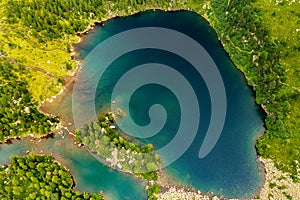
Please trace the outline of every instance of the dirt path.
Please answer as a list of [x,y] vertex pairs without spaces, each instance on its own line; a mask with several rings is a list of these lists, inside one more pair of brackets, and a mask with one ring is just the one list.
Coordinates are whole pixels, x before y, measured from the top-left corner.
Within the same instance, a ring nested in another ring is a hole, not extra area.
[[33,70],[42,72],[44,74],[50,77],[51,78],[59,78],[51,74],[43,69],[38,67],[28,66],[23,66],[18,63],[15,59],[7,57],[3,55],[0,55],[0,58],[3,58],[8,61],[16,65],[20,65],[21,66],[25,69]]

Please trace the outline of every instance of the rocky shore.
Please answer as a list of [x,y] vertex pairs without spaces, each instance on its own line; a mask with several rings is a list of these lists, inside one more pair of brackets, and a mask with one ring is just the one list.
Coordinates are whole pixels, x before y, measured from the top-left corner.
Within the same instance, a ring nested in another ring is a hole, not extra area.
[[[300,182],[296,183],[291,179],[288,173],[285,173],[277,169],[271,159],[266,159],[258,156],[258,160],[263,163],[265,170],[265,181],[264,185],[259,193],[256,198],[254,197],[251,199],[275,200],[284,199],[288,199],[292,197],[300,197]],[[168,188],[161,193],[155,196],[160,200],[189,200],[193,199],[198,200],[215,200],[226,199],[220,197],[204,194],[199,191],[190,191],[185,188],[180,188],[173,186]],[[300,167],[298,170],[300,171]]]
[[[293,199],[299,199],[300,197],[300,182],[296,183],[291,179],[288,173],[285,173],[277,169],[274,165],[273,161],[270,159],[266,159],[259,157],[259,159],[265,166],[266,176],[266,180],[264,185],[259,195],[260,199],[268,199],[272,200],[287,199],[293,197]],[[297,169],[300,171],[300,168]],[[299,175],[298,178],[300,178]],[[299,167],[299,163],[298,166]]]
[[211,200],[209,199],[216,200],[220,200],[217,196],[211,197],[202,193],[198,190],[199,191],[190,191],[183,188],[170,187],[167,191],[159,194],[154,195],[159,199],[157,200]]

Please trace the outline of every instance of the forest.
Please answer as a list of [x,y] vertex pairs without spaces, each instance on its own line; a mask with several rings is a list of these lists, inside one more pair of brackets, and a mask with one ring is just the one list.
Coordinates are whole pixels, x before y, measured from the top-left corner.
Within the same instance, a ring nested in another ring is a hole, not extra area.
[[24,79],[20,78],[20,74],[26,74],[26,70],[21,67],[18,67],[1,58],[0,59],[0,78],[1,82],[0,93],[0,142],[3,142],[10,138],[14,137],[23,136],[30,134],[42,135],[50,133],[51,129],[53,129],[58,122],[58,118],[51,117],[44,114],[38,111],[37,106],[37,102],[33,101],[32,100],[30,92],[28,90],[28,82]]
[[14,156],[10,158],[12,164],[0,166],[0,197],[2,200],[19,199],[34,200],[43,199],[56,200],[54,199],[68,200],[66,199],[79,200],[85,199],[94,200],[102,200],[103,196],[101,193],[97,194],[82,193],[73,189],[75,183],[74,182],[70,174],[66,169],[56,162],[55,162],[51,156],[45,156],[37,155],[30,153],[25,156]]
[[87,0],[89,1],[81,0],[58,0],[54,1],[50,0],[43,0],[42,4],[40,0],[26,1],[19,1],[9,0],[7,3],[7,23],[14,24],[19,18],[25,26],[30,27],[33,32],[31,33],[38,36],[37,32],[42,34],[47,37],[52,38],[57,38],[62,37],[66,34],[73,34],[85,30],[91,20],[100,20],[111,10],[121,10],[128,9],[128,6],[136,6],[148,3],[154,5],[164,4],[164,1],[160,0],[132,0],[122,1],[118,0],[110,2],[103,0]]

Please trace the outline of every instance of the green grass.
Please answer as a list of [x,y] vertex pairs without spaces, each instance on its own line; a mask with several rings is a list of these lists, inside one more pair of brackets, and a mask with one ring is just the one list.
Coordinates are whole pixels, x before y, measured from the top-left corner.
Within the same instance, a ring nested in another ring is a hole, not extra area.
[[[76,69],[76,62],[70,59],[70,54],[67,50],[67,44],[78,40],[77,36],[71,35],[61,39],[51,40],[39,34],[38,38],[34,35],[31,29],[22,24],[21,20],[19,20],[14,24],[9,24],[4,21],[6,20],[1,20],[0,25],[0,52],[8,58],[12,58],[17,61],[20,65],[24,66],[37,67],[43,69],[50,74],[54,76],[69,76]],[[31,75],[25,77],[29,83],[29,89],[32,93],[33,99],[40,102],[58,93],[63,86],[57,82],[57,80],[45,75],[40,72],[29,71]],[[7,1],[1,0],[0,13],[0,19],[4,19],[8,17],[5,14],[5,8]],[[66,63],[71,63],[73,70],[66,70]],[[42,38],[44,42],[40,42]]]
[[36,100],[41,101],[45,99],[49,99],[60,91],[62,87],[62,84],[58,82],[58,78],[51,78],[43,73],[39,71],[31,70],[27,70],[30,72],[26,75],[26,79],[28,80],[28,86],[34,100]]

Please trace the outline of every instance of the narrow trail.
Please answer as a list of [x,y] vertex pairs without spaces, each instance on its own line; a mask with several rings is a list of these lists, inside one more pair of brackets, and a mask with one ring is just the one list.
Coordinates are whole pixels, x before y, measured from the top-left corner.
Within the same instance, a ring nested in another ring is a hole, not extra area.
[[300,92],[300,88],[296,87],[286,83],[284,83],[280,81],[279,82],[283,85],[285,85],[293,89],[298,91],[299,92]]
[[[298,91],[299,92],[300,92],[300,88],[294,86],[283,82],[280,80],[279,79],[279,83],[283,85],[287,86],[293,89]],[[273,74],[276,74],[271,67],[270,69]],[[276,76],[279,78],[280,78],[278,75]]]
[[238,51],[243,52],[249,54],[253,53],[250,51],[244,50],[234,44],[232,40],[227,36],[226,35],[226,40],[228,40],[234,48],[236,48]]
[[25,69],[33,70],[42,72],[44,74],[50,77],[51,78],[59,78],[51,74],[45,70],[41,68],[37,67],[29,66],[23,66],[18,63],[14,58],[10,58],[3,55],[0,55],[0,58],[3,58],[8,61],[16,65],[20,65],[21,66]]

